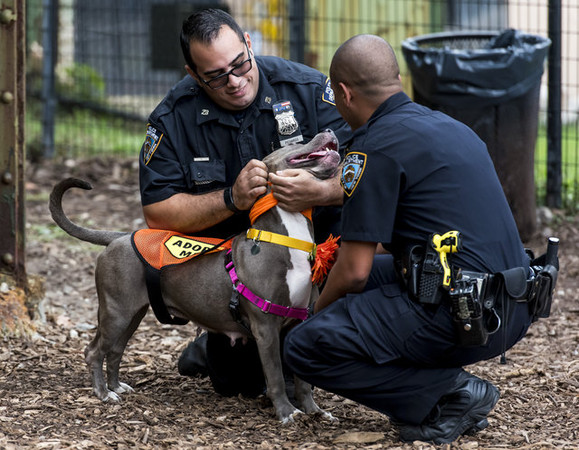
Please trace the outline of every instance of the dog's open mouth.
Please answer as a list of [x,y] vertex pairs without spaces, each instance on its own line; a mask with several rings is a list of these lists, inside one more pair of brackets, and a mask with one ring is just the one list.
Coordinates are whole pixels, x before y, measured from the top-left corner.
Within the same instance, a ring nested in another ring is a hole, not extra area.
[[296,168],[307,168],[313,166],[326,166],[326,170],[334,168],[339,164],[340,158],[338,151],[338,141],[333,132],[329,131],[317,135],[308,145],[304,146],[304,151],[301,153],[294,153],[288,156],[287,162],[288,166]]
[[313,150],[302,154],[296,155],[289,159],[289,164],[293,166],[298,166],[312,161],[334,156],[328,153],[330,152],[337,153],[338,145],[336,139],[331,139],[320,147],[318,147]]
[[294,144],[281,148],[270,154],[263,159],[267,166],[269,171],[274,173],[281,170],[292,168],[306,170],[321,179],[325,179],[334,175],[340,163],[341,158],[338,152],[339,146],[339,142],[332,130],[326,130],[317,134],[312,140],[305,144]]

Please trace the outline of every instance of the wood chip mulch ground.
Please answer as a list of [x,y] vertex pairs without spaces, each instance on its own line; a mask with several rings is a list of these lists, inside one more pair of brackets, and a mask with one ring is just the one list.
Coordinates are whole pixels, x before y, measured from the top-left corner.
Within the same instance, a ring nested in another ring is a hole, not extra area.
[[[44,448],[49,449],[153,449],[176,448],[225,449],[328,449],[437,448],[424,443],[403,444],[398,441],[396,428],[383,416],[343,398],[317,389],[314,394],[318,404],[340,420],[336,424],[317,417],[300,417],[295,424],[285,427],[278,424],[268,399],[224,398],[214,393],[207,379],[180,377],[175,366],[180,352],[198,332],[192,324],[180,327],[159,325],[149,313],[129,344],[121,368],[121,378],[135,389],[135,393],[124,395],[121,403],[101,403],[92,393],[89,376],[83,357],[84,348],[93,336],[96,322],[96,297],[93,265],[101,248],[76,241],[59,232],[52,223],[47,208],[48,193],[55,182],[68,175],[75,175],[93,182],[95,190],[88,194],[70,194],[65,199],[65,209],[74,220],[99,228],[130,230],[144,226],[140,213],[136,171],[133,162],[93,160],[89,162],[35,167],[30,169],[27,186],[27,269],[29,274],[43,277],[45,291],[30,327],[15,335],[0,337],[0,449]],[[482,449],[579,449],[579,250],[579,221],[556,214],[551,222],[542,225],[539,234],[557,234],[561,239],[561,272],[551,317],[533,324],[527,336],[507,354],[507,364],[502,365],[495,359],[470,366],[470,371],[495,383],[501,391],[501,399],[489,417],[490,427],[473,436],[460,438],[454,443],[439,448]],[[544,249],[544,236],[538,236],[529,246],[539,250]],[[3,299],[10,288],[4,284],[0,290]]]

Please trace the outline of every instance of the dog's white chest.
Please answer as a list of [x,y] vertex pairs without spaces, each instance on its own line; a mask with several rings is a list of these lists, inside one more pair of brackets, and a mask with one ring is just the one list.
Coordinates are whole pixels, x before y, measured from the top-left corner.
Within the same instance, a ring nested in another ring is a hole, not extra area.
[[[307,253],[301,250],[290,248],[289,250],[291,262],[291,268],[287,271],[286,281],[289,291],[291,304],[295,307],[307,307],[309,300],[312,287],[311,276],[311,268]],[[291,213],[278,208],[277,209],[283,223],[287,230],[289,236],[306,241],[311,242],[313,238],[309,230],[307,219],[301,214]]]

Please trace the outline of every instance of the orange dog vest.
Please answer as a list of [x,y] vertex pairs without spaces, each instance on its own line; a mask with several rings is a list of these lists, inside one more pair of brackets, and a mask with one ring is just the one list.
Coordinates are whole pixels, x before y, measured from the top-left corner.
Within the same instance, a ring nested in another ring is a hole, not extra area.
[[173,231],[150,229],[142,229],[134,232],[132,236],[132,243],[134,249],[143,262],[158,270],[165,266],[183,263],[199,255],[211,253],[226,250],[231,248],[231,239],[225,241],[217,238],[201,237],[193,237],[181,234]]

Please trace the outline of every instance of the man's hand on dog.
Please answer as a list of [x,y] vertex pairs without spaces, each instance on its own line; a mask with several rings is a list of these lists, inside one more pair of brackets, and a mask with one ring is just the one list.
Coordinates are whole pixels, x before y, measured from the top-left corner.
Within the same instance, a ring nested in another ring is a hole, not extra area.
[[269,180],[272,184],[272,188],[274,196],[278,201],[278,205],[285,210],[294,212],[301,211],[313,206],[338,205],[342,203],[342,193],[337,176],[326,180],[321,180],[305,170],[301,169],[287,169],[269,174]]
[[241,210],[249,210],[257,199],[267,191],[268,173],[267,167],[261,160],[252,159],[247,163],[238,176],[232,190],[234,203],[237,208]]

